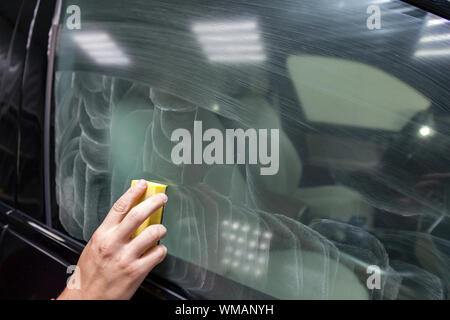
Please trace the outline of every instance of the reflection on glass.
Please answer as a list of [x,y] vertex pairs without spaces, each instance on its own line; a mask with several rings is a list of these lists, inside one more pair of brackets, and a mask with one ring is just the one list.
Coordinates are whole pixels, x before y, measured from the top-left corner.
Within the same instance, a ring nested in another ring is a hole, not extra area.
[[450,34],[435,34],[437,35],[433,35],[422,37],[419,41],[419,42],[426,43],[426,42],[443,41],[450,40]]
[[430,18],[427,22],[427,24],[426,25],[430,27],[433,26],[440,25],[445,23],[449,23],[447,22],[449,21],[443,18]]
[[448,49],[425,49],[417,51],[415,54],[416,57],[438,56],[449,55],[450,55],[450,48]]
[[256,62],[265,60],[262,44],[260,40],[260,34],[256,20],[246,20],[238,21],[230,20],[232,21],[204,22],[198,22],[193,25],[192,29],[201,45],[203,50],[210,61],[228,63]]
[[425,137],[429,136],[433,133],[432,129],[428,126],[422,126],[419,130],[419,132],[420,136]]
[[129,63],[128,57],[118,48],[117,44],[113,41],[109,35],[103,32],[91,32],[87,33],[78,33],[73,36],[74,41],[90,56],[98,63],[103,64],[114,64],[125,65]]
[[418,40],[418,42],[414,56],[418,58],[429,58],[433,59],[433,57],[441,58],[450,55],[450,33],[448,33],[448,28],[445,28],[445,24],[449,21],[442,18],[436,18],[432,15],[428,15],[426,25],[422,28],[421,32],[421,36]]

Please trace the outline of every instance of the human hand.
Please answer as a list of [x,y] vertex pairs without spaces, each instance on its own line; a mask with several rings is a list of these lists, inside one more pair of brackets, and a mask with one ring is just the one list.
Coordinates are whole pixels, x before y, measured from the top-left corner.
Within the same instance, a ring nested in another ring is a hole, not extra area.
[[160,244],[148,250],[152,244],[164,237],[167,229],[161,224],[149,226],[135,238],[131,238],[132,233],[155,211],[167,202],[167,196],[163,194],[156,194],[132,208],[135,203],[144,193],[147,187],[145,180],[141,180],[129,188],[113,206],[103,222],[95,232],[83,251],[80,257],[73,275],[79,277],[80,289],[69,289],[67,286],[57,299],[130,299],[146,276],[152,269],[164,259],[167,253],[167,248]]

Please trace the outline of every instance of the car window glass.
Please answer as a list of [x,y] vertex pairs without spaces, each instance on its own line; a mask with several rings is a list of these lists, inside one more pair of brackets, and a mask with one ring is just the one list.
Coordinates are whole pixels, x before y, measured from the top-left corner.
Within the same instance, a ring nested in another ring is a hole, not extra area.
[[[167,184],[169,197],[163,220],[169,231],[162,243],[168,247],[169,257],[153,272],[173,282],[195,297],[244,299],[268,297],[287,299],[444,299],[450,287],[449,260],[449,203],[448,126],[449,76],[450,24],[446,20],[399,1],[278,1],[276,6],[270,1],[189,1],[130,1],[126,7],[119,1],[80,1],[63,2],[58,41],[55,80],[55,150],[57,214],[66,233],[87,242],[116,199],[128,188],[132,179],[141,178]],[[381,10],[381,25],[377,25],[376,8]]]

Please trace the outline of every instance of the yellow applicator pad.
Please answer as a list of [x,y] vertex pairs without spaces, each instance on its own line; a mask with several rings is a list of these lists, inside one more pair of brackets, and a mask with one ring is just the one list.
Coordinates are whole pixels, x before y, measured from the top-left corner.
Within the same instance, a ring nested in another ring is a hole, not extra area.
[[[150,215],[138,228],[133,234],[132,237],[133,238],[143,231],[144,229],[153,224],[162,224],[163,210],[164,206],[163,206]],[[147,181],[147,186],[146,193],[136,202],[135,206],[155,194],[160,193],[166,193],[167,185]],[[132,180],[131,186],[135,184],[139,180]],[[153,246],[157,244],[156,242]]]

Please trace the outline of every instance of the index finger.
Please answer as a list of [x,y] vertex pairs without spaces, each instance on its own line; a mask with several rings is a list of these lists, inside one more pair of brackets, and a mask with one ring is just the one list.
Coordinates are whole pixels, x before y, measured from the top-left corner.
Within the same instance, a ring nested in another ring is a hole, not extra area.
[[111,227],[116,225],[120,223],[128,212],[139,199],[142,195],[143,196],[147,187],[147,184],[145,180],[141,179],[127,190],[115,203],[104,220],[103,225],[107,227]]

